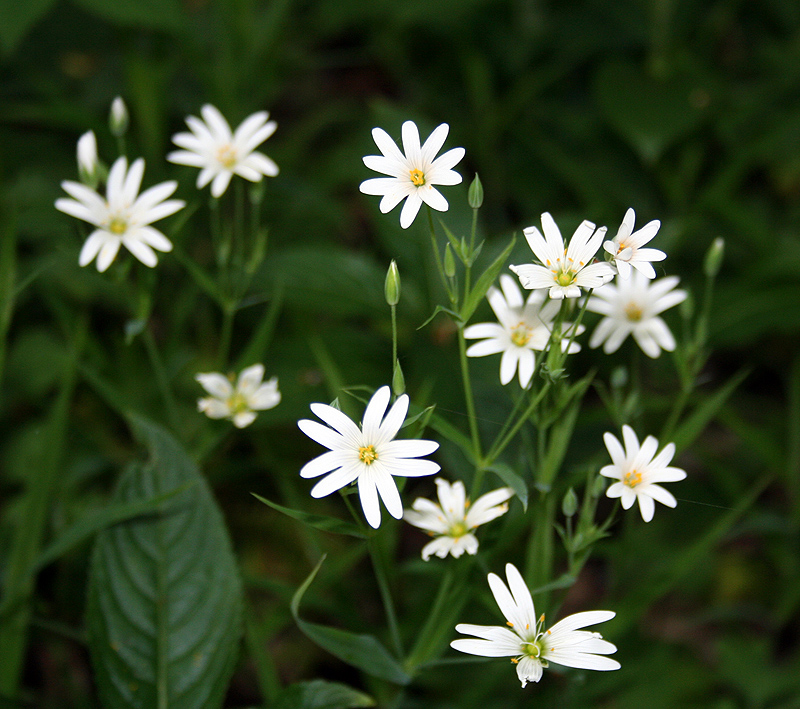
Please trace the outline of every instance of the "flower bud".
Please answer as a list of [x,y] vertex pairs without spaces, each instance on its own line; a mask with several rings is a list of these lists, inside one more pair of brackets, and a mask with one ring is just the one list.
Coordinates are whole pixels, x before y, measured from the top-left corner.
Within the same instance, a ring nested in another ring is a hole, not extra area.
[[606,478],[600,475],[598,475],[595,479],[592,484],[590,493],[593,498],[599,498],[605,492],[606,488]]
[[482,184],[477,173],[476,173],[474,179],[468,189],[468,201],[471,208],[476,209],[481,207],[484,199],[484,193]]
[[454,277],[456,272],[455,258],[454,256],[449,242],[445,244],[444,263],[444,269],[445,275],[449,278]]
[[395,396],[401,396],[405,391],[405,382],[403,373],[399,361],[395,361],[395,365],[392,380],[392,389]]
[[562,511],[565,517],[572,517],[577,512],[578,504],[578,499],[574,489],[570,486],[562,501]]
[[704,259],[703,267],[706,277],[713,278],[718,274],[723,260],[725,243],[723,238],[717,237],[712,243],[707,252]]
[[385,298],[388,305],[395,306],[399,302],[401,289],[400,278],[396,262],[392,260],[388,269],[385,281]]
[[110,131],[115,137],[120,138],[126,133],[129,125],[129,115],[126,105],[121,97],[117,95],[112,102],[109,117],[109,123]]
[[79,175],[81,182],[93,189],[97,187],[98,179],[98,158],[96,138],[94,132],[90,130],[82,135],[79,139],[77,145],[77,158]]

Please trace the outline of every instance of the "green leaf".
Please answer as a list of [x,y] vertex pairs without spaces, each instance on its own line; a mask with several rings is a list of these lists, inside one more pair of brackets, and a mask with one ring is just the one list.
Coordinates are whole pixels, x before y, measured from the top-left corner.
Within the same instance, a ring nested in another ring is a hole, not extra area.
[[471,441],[469,437],[446,420],[437,414],[433,414],[430,419],[429,424],[432,429],[457,446],[473,465],[477,463],[474,454]]
[[523,479],[508,465],[502,462],[496,462],[486,468],[488,471],[493,472],[509,487],[513,489],[515,494],[523,504],[524,511],[527,511],[528,501],[528,489]]
[[461,309],[460,318],[463,323],[467,323],[489,289],[495,281],[510,255],[514,247],[516,241],[516,237],[514,234],[506,247],[495,260],[481,275],[471,290]]
[[417,327],[417,331],[421,329],[427,325],[441,312],[445,313],[451,316],[455,322],[460,322],[460,315],[454,311],[443,306],[437,305],[434,310],[430,317],[427,318],[421,325]]
[[0,42],[4,51],[9,54],[15,50],[28,32],[51,8],[55,4],[55,0],[26,0],[22,1],[6,0],[0,3]]
[[314,579],[325,559],[324,555],[314,569],[295,593],[291,602],[291,612],[298,626],[304,634],[321,647],[343,661],[371,675],[402,685],[410,684],[411,678],[399,663],[374,636],[354,633],[306,621],[299,617],[299,606],[304,594]]
[[347,535],[359,538],[366,538],[366,535],[361,531],[357,525],[332,517],[307,513],[299,510],[288,508],[273,502],[255,493],[251,493],[256,499],[274,509],[310,527],[331,533]]
[[[673,435],[669,437],[670,441],[674,442],[678,451],[686,449],[697,437],[714,417],[732,394],[749,374],[749,370],[743,369],[733,376],[717,391],[713,395],[705,397],[689,416],[677,429]],[[662,439],[662,444],[669,442]]]
[[318,679],[294,684],[283,689],[274,702],[270,705],[270,709],[352,709],[375,706],[375,699],[344,684]]
[[195,709],[221,706],[236,661],[242,626],[242,589],[224,520],[201,473],[176,441],[163,428],[133,415],[130,419],[136,438],[146,446],[150,454],[148,462],[131,464],[122,475],[112,501],[117,504],[129,504],[154,497],[188,484],[188,488],[151,516],[121,523],[98,534],[91,562],[87,610],[87,626],[91,656],[103,705],[109,709]]
[[35,573],[74,547],[98,532],[113,525],[143,516],[168,512],[171,508],[164,504],[192,486],[195,482],[188,482],[172,490],[157,496],[139,501],[111,505],[78,521],[62,532],[56,540],[43,550],[33,565],[32,573]]

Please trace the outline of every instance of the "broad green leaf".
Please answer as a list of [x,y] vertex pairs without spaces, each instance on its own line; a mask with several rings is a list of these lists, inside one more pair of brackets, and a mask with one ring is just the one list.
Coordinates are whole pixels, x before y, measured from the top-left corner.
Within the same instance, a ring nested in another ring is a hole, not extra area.
[[510,255],[513,250],[516,240],[516,236],[514,235],[507,246],[498,256],[495,260],[481,275],[472,288],[461,309],[460,318],[463,323],[467,323],[489,289],[495,281]]
[[13,52],[29,31],[51,8],[55,4],[55,0],[2,0],[0,4],[0,43],[4,52],[9,53]]
[[308,526],[324,531],[337,534],[342,534],[360,538],[366,538],[366,535],[361,531],[357,525],[332,517],[307,513],[299,510],[288,508],[273,502],[255,493],[251,493],[256,499],[274,509]]
[[108,709],[210,709],[221,706],[235,663],[242,629],[242,593],[238,572],[223,518],[203,477],[181,447],[164,429],[139,417],[130,417],[134,433],[150,452],[148,462],[131,464],[122,475],[112,500],[116,504],[131,504],[190,485],[155,514],[116,525],[98,534],[91,562],[87,610],[87,626],[91,656],[103,705]]
[[371,697],[344,684],[319,679],[293,684],[283,689],[274,702],[270,705],[270,709],[352,709],[375,706],[375,701]]
[[[740,370],[737,374],[733,375],[720,389],[710,396],[705,397],[702,401],[669,438],[675,444],[678,451],[684,450],[692,443],[714,417],[730,396],[748,375],[750,370]],[[668,443],[664,439],[661,443]]]
[[39,556],[33,566],[32,572],[37,572],[42,568],[55,560],[72,548],[96,533],[113,525],[140,517],[157,513],[167,513],[171,508],[166,503],[190,487],[195,482],[189,482],[175,489],[148,499],[126,503],[110,505],[78,521],[63,531],[56,540],[47,547]]
[[343,661],[371,675],[402,685],[407,684],[412,680],[399,663],[375,637],[367,634],[358,634],[306,621],[299,617],[299,606],[303,596],[313,581],[325,559],[325,555],[294,594],[291,604],[291,612],[298,626],[304,634],[321,647]]
[[506,485],[514,490],[515,495],[519,498],[523,505],[524,510],[527,511],[528,501],[528,489],[523,479],[508,465],[502,462],[495,462],[486,469],[496,474]]

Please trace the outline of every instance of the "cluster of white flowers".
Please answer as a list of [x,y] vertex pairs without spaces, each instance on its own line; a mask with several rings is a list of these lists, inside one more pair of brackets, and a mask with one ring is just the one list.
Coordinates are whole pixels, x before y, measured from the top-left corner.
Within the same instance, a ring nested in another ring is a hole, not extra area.
[[243,369],[234,383],[234,375],[227,377],[219,373],[200,373],[195,376],[200,385],[212,396],[198,399],[198,410],[213,419],[230,419],[237,428],[249,426],[256,418],[256,411],[267,410],[276,407],[281,399],[276,376],[263,383],[265,368],[259,363]]

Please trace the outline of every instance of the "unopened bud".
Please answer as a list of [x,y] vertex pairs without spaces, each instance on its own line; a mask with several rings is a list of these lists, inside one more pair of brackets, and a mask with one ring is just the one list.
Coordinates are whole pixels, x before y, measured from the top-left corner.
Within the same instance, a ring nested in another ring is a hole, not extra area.
[[468,201],[471,208],[476,209],[481,207],[484,199],[484,193],[482,184],[477,173],[476,173],[475,177],[468,189]]
[[110,132],[117,138],[122,137],[127,131],[129,124],[129,115],[126,105],[121,97],[117,95],[112,102],[109,117],[109,122]]
[[93,189],[97,187],[98,181],[98,158],[96,138],[94,132],[90,130],[82,135],[79,139],[77,145],[77,158],[79,175],[81,182]]
[[444,269],[445,275],[449,278],[455,277],[456,269],[455,259],[449,242],[445,244],[444,263]]
[[628,384],[629,378],[627,367],[621,365],[612,370],[610,378],[610,384],[612,388],[617,389],[623,388]]
[[602,476],[598,475],[595,479],[592,484],[590,493],[593,498],[598,498],[605,492],[606,488],[606,479]]
[[571,517],[576,513],[578,506],[578,499],[574,489],[570,486],[562,501],[562,511],[565,517]]
[[403,372],[399,362],[396,360],[392,380],[392,389],[395,396],[401,396],[405,391],[405,382]]
[[388,269],[385,281],[385,298],[388,305],[395,306],[399,302],[401,289],[399,273],[396,263],[393,259]]
[[705,255],[703,267],[706,277],[713,278],[717,275],[720,269],[724,255],[724,248],[725,244],[723,238],[717,237],[712,243]]

